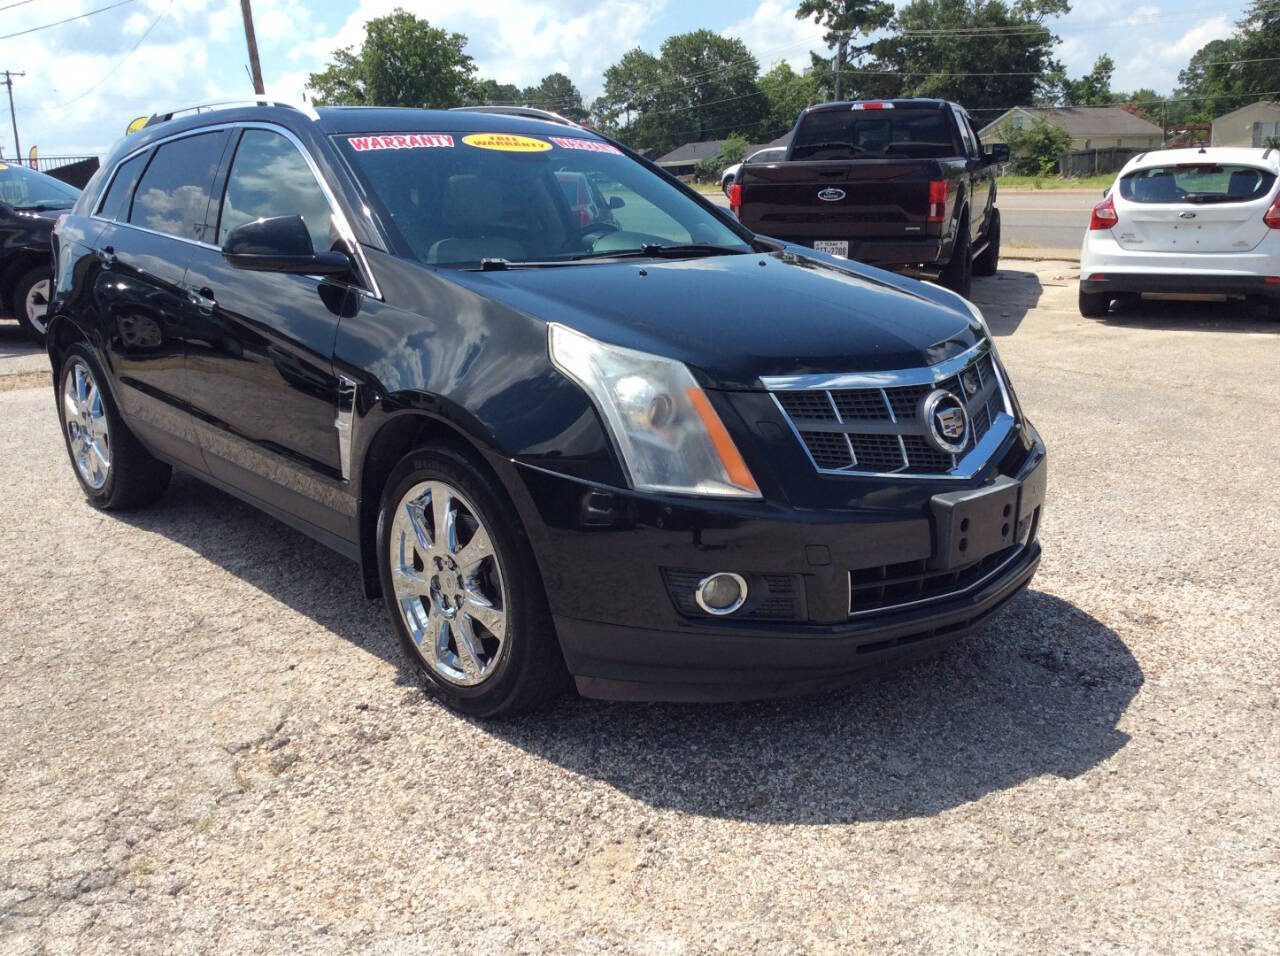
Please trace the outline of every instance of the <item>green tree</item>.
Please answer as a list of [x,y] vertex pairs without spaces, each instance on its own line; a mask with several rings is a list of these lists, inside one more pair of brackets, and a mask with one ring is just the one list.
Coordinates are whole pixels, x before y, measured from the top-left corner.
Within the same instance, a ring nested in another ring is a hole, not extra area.
[[555,72],[544,77],[537,86],[526,88],[522,95],[522,104],[553,111],[575,121],[587,120],[588,114],[584,107],[581,93],[564,73]]
[[1162,112],[1162,101],[1167,99],[1152,88],[1140,88],[1131,92],[1115,94],[1113,98],[1114,102],[1133,114],[1159,125],[1165,120]]
[[759,78],[758,85],[767,103],[767,113],[760,130],[760,141],[769,141],[790,130],[802,110],[817,100],[817,82],[812,70],[797,74],[786,61],[782,61]]
[[465,103],[472,87],[473,61],[464,51],[466,36],[431,27],[429,23],[398,7],[389,15],[369,20],[365,25],[365,38],[360,48],[348,47],[334,51],[332,60],[322,72],[310,74],[307,85],[317,104],[451,108]]
[[[1240,93],[1250,93],[1280,90],[1280,7],[1272,0],[1254,0],[1237,27],[1240,55],[1238,59],[1249,61],[1231,66]],[[1250,102],[1248,97],[1239,97],[1226,108],[1233,109]]]
[[1114,61],[1109,55],[1103,54],[1097,58],[1091,70],[1077,80],[1065,79],[1063,86],[1063,106],[1099,106],[1110,105],[1115,101],[1110,86],[1115,67]]
[[467,105],[512,105],[521,102],[522,95],[520,89],[513,84],[504,84],[492,79],[483,79],[475,82],[467,95]]
[[1192,55],[1186,68],[1180,71],[1178,77],[1179,84],[1174,94],[1175,102],[1169,105],[1169,123],[1176,124],[1204,121],[1246,104],[1249,98],[1233,95],[1245,91],[1280,89],[1280,87],[1246,87],[1243,68],[1246,64],[1235,62],[1246,58],[1244,41],[1237,36],[1212,41],[1199,49]]
[[832,95],[838,99],[846,96],[845,69],[867,52],[869,44],[857,45],[850,42],[860,36],[868,36],[889,24],[893,17],[894,5],[884,0],[800,0],[795,15],[797,19],[811,19],[826,30],[822,38],[829,48],[835,48],[834,73],[831,85]]
[[591,105],[598,127],[616,135],[635,148],[658,156],[685,142],[712,140],[734,130],[757,130],[768,111],[768,103],[757,85],[758,63],[740,39],[723,37],[706,29],[668,37],[656,57],[636,48],[605,71],[604,93]]
[[1042,118],[1038,117],[1029,125],[1019,129],[1007,124],[998,130],[994,139],[1008,144],[1010,148],[1012,171],[1019,174],[1048,176],[1056,174],[1059,168],[1059,155],[1070,148],[1072,136],[1064,130],[1048,123]]
[[962,103],[980,119],[985,112],[988,120],[1014,104],[1029,104],[1044,94],[1043,80],[1060,68],[1052,56],[1057,39],[1045,22],[1070,10],[1067,0],[987,0],[973,4],[967,0],[913,0],[899,10],[890,27],[889,35],[870,44],[871,63],[851,70],[849,86],[861,97],[918,96],[937,97]]

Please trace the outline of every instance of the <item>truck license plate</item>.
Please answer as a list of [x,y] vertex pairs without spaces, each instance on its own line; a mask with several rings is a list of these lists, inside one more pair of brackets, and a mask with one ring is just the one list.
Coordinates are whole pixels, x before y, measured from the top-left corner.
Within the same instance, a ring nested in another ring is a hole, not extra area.
[[848,241],[844,240],[836,241],[828,241],[818,240],[813,243],[815,251],[827,253],[842,258],[848,258]]

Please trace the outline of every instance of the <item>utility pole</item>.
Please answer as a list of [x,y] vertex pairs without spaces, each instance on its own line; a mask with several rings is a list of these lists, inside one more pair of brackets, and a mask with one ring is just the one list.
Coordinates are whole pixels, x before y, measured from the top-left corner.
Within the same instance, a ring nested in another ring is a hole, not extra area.
[[261,96],[266,94],[262,76],[253,22],[250,0],[241,0],[241,5],[253,84],[256,95]]
[[18,134],[12,89],[12,78],[25,76],[25,72],[13,72],[4,70],[5,81],[8,91],[9,102],[15,142],[15,156],[20,163],[22,156]]
[[841,33],[838,41],[835,62],[834,99],[839,102],[842,98],[843,85],[842,78],[843,68],[846,58],[848,33]]

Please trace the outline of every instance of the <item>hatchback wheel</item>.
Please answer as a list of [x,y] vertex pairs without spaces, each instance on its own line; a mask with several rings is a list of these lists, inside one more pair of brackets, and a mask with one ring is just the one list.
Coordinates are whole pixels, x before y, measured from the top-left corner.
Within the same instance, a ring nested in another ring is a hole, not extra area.
[[120,509],[147,504],[164,493],[171,476],[171,468],[153,457],[144,449],[121,419],[110,394],[102,384],[104,380],[91,350],[82,343],[68,349],[61,364],[59,375],[58,408],[65,441],[77,479],[90,502],[103,509]]
[[38,267],[30,270],[20,277],[14,287],[13,298],[11,305],[13,313],[30,338],[42,347],[45,343],[47,322],[47,313],[51,292],[51,282],[49,267]]
[[1110,306],[1111,296],[1106,293],[1087,293],[1080,290],[1078,298],[1080,315],[1087,317],[1098,317],[1107,314]]
[[452,708],[469,715],[487,717],[514,714],[533,708],[561,691],[567,678],[531,549],[501,486],[463,455],[444,447],[414,451],[397,465],[387,483],[378,522],[379,573],[386,604],[405,650],[432,692]]

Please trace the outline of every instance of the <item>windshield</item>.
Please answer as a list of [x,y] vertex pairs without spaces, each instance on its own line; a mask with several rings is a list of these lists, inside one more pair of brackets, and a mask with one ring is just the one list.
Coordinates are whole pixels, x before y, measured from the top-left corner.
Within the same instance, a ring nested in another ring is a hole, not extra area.
[[882,109],[869,111],[840,109],[816,111],[805,116],[796,132],[791,154],[791,160],[822,160],[859,158],[943,158],[959,155],[958,148],[953,142],[945,113],[938,109]]
[[1121,198],[1138,203],[1173,203],[1182,202],[1215,203],[1246,202],[1263,198],[1269,194],[1276,178],[1272,172],[1247,165],[1213,163],[1209,162],[1149,167],[1128,174],[1121,178],[1119,185]]
[[47,175],[20,166],[0,163],[0,200],[17,208],[31,208],[39,206],[70,206],[79,198],[79,190]]
[[575,261],[642,252],[646,247],[697,244],[747,253],[751,248],[715,215],[607,143],[578,136],[525,136],[479,131],[475,133],[441,133],[342,135],[334,139],[384,207],[389,218],[417,259],[431,265],[471,267],[486,259],[526,262]]

